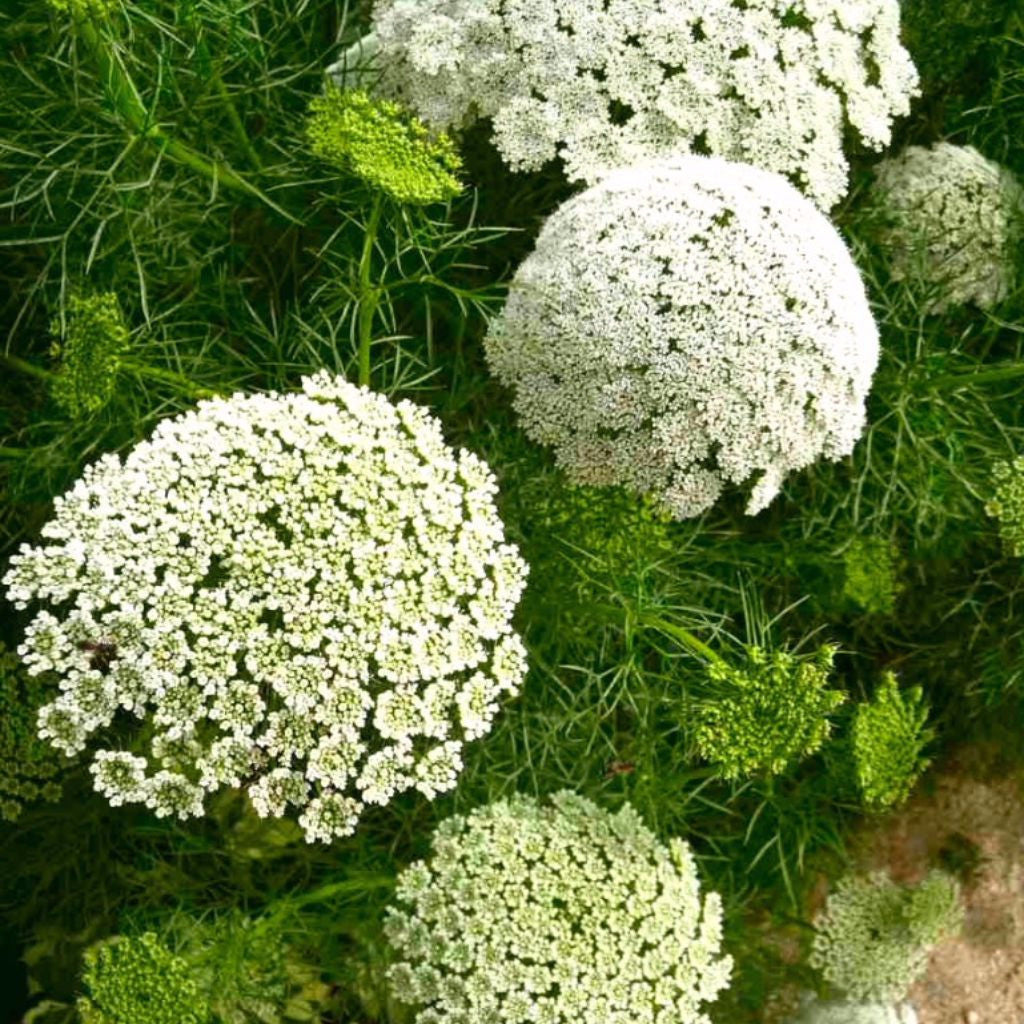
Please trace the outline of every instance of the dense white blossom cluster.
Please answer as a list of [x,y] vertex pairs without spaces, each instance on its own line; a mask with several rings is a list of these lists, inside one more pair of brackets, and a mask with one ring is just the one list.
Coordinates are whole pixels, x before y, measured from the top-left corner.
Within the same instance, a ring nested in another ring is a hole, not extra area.
[[1024,238],[1024,190],[1011,171],[984,157],[973,147],[940,142],[929,148],[911,146],[895,157],[880,163],[873,191],[888,221],[883,238],[890,252],[892,278],[909,280],[936,286],[939,295],[929,303],[929,312],[938,313],[954,304],[973,303],[984,309],[1000,302],[1015,285],[1015,250]]
[[292,805],[310,842],[351,833],[365,804],[380,804],[413,787],[429,798],[454,786],[464,742],[488,732],[502,695],[516,692],[525,671],[525,652],[509,622],[524,585],[526,566],[505,537],[493,501],[497,485],[483,461],[445,445],[439,423],[416,405],[389,400],[323,372],[304,381],[301,394],[240,395],[204,402],[193,412],[165,421],[124,459],[104,455],[56,505],[53,518],[42,530],[46,542],[16,553],[4,581],[16,606],[48,601],[29,626],[20,652],[32,673],[58,672],[62,693],[40,711],[40,736],[71,755],[124,711],[146,721],[144,754],[100,749],[92,765],[96,786],[113,804],[140,800],[161,815],[199,815],[207,791],[244,784],[259,814],[279,817]]
[[777,495],[785,475],[822,457],[836,459],[850,453],[864,426],[864,400],[878,359],[878,336],[859,274],[843,241],[829,220],[778,174],[714,158],[684,155],[618,171],[563,205],[544,225],[532,254],[519,266],[506,304],[485,341],[490,369],[515,392],[515,407],[525,431],[536,441],[553,446],[559,463],[577,484],[621,484],[649,495],[677,518],[699,515],[716,501],[726,484],[756,479],[746,512],[754,515]]
[[722,917],[720,898],[712,892],[702,900],[694,860],[687,844],[677,839],[661,844],[629,804],[613,815],[572,792],[554,794],[548,807],[520,795],[447,820],[436,829],[431,860],[411,865],[399,875],[395,898],[402,907],[390,909],[384,928],[400,959],[389,971],[394,991],[403,1001],[419,1004],[418,1024],[710,1024],[700,1007],[728,985],[732,959],[719,955]]
[[899,40],[899,0],[472,0],[378,0],[374,12],[373,51],[383,90],[409,103],[426,122],[449,129],[479,118],[491,118],[495,145],[512,170],[532,170],[560,156],[569,179],[594,183],[610,170],[669,153],[702,151],[786,174],[825,210],[846,194],[848,168],[841,144],[849,124],[865,144],[878,150],[889,142],[892,118],[908,113],[918,73]]

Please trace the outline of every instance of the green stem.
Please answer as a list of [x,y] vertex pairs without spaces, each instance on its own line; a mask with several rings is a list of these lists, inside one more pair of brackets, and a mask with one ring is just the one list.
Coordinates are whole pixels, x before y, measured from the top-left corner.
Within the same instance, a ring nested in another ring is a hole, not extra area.
[[256,198],[293,223],[301,223],[257,187],[221,161],[212,161],[166,133],[159,125],[151,122],[134,83],[125,69],[116,59],[95,26],[85,18],[79,18],[76,23],[79,35],[90,51],[99,66],[106,91],[116,110],[138,136],[151,142],[174,160],[208,178],[215,184],[221,184]]
[[0,361],[15,370],[47,381],[51,380],[54,375],[51,371],[16,356],[0,353]]
[[694,635],[684,628],[665,621],[657,616],[648,614],[641,614],[637,620],[640,625],[656,629],[676,640],[693,653],[711,663],[725,665],[725,661],[715,651],[698,639]]
[[940,376],[927,382],[930,389],[942,390],[947,388],[951,390],[968,385],[992,383],[1024,376],[1024,361],[999,365],[987,370],[977,371],[968,371]]
[[223,397],[223,393],[197,385],[189,378],[178,372],[144,364],[135,363],[131,361],[121,360],[121,368],[129,372],[134,372],[139,376],[162,381],[176,385],[186,392],[189,396],[197,399]]
[[15,459],[27,457],[31,452],[27,449],[23,449],[0,446],[0,458],[4,458]]
[[247,158],[256,170],[262,170],[262,163],[245,128],[244,124],[219,72],[214,68],[212,58],[204,40],[198,39],[196,45],[198,55],[202,64],[209,68],[212,83],[223,105],[237,140],[246,154]]
[[371,275],[373,252],[382,209],[383,197],[379,193],[375,198],[367,226],[358,270],[359,296],[358,321],[358,379],[360,386],[369,387],[371,382],[371,351],[373,323],[380,299],[380,289],[373,284]]

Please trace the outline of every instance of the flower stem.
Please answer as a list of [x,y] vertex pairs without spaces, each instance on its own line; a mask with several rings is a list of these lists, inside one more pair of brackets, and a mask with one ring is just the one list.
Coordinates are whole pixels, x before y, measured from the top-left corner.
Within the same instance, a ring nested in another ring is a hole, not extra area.
[[116,110],[138,136],[149,141],[177,162],[210,179],[215,185],[219,184],[254,197],[293,223],[301,223],[257,187],[221,161],[212,161],[166,133],[158,124],[151,122],[149,114],[131,77],[93,24],[85,18],[79,18],[76,23],[79,36],[91,53],[99,67],[106,92]]
[[200,386],[184,375],[175,371],[149,365],[122,360],[120,368],[134,373],[141,377],[163,381],[178,386],[191,397],[196,399],[222,397],[223,393]]
[[1015,361],[996,365],[989,369],[979,371],[973,370],[939,376],[927,382],[930,389],[945,390],[952,390],[969,385],[993,383],[1024,376],[1024,361]]
[[358,347],[358,381],[361,386],[369,387],[371,382],[371,349],[373,324],[380,297],[380,289],[373,284],[371,273],[373,252],[382,209],[383,197],[379,193],[375,198],[367,226],[359,266]]
[[19,357],[8,354],[0,353],[0,361],[15,370],[47,381],[51,380],[54,375],[51,371],[30,362]]
[[658,630],[677,641],[693,653],[711,663],[715,664],[724,665],[725,661],[722,657],[684,628],[666,621],[655,615],[647,614],[641,614],[637,620],[640,625],[645,626]]

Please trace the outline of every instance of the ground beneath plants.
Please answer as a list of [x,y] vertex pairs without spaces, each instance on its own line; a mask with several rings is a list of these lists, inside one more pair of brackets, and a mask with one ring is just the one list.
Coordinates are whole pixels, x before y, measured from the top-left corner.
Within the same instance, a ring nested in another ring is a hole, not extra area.
[[857,844],[859,866],[869,870],[888,868],[899,881],[916,882],[935,865],[965,871],[965,925],[959,938],[945,940],[933,953],[926,976],[913,987],[909,996],[922,1024],[1024,1024],[1024,771],[1007,772],[985,747],[969,747],[942,765],[929,784],[896,814],[864,830]]

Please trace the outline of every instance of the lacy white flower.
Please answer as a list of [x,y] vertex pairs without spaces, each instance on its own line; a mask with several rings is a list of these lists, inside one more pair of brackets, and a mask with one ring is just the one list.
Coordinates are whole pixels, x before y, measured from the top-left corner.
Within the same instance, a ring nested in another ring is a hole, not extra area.
[[[491,118],[495,145],[512,170],[532,170],[560,156],[569,179],[593,183],[611,169],[672,152],[703,151],[786,174],[826,210],[847,192],[847,168],[841,141],[848,124],[865,144],[878,150],[888,143],[893,118],[909,112],[909,99],[917,90],[917,72],[899,40],[899,0],[644,0],[378,0],[374,13],[373,55],[383,91],[407,101],[426,122],[449,129],[479,118]],[[340,80],[351,74],[345,61],[335,68]]]
[[728,986],[732,958],[720,955],[722,912],[718,894],[701,895],[693,855],[682,840],[661,844],[629,804],[613,815],[570,791],[554,794],[548,807],[522,795],[446,820],[436,829],[430,862],[416,862],[401,873],[385,929],[400,958],[389,970],[395,996],[420,1007],[415,1024],[491,1023],[511,1024],[709,1024],[700,1006]]
[[878,336],[861,279],[839,234],[826,218],[778,174],[714,158],[682,156],[618,171],[562,206],[543,227],[533,252],[518,269],[505,307],[485,339],[490,369],[515,392],[515,407],[525,431],[536,441],[553,446],[559,463],[577,484],[622,484],[649,496],[678,519],[700,514],[715,502],[726,485],[757,477],[746,512],[754,514],[772,501],[786,475],[823,457],[837,459],[851,452],[865,422],[864,402],[878,358]]
[[1024,235],[1024,189],[1009,170],[984,157],[972,147],[940,142],[929,149],[913,146],[879,166],[873,193],[888,222],[882,238],[890,252],[891,274],[897,280],[909,280],[935,288],[939,294],[929,303],[929,312],[938,313],[955,304],[973,303],[984,309],[1000,302],[1015,285],[1015,249]]
[[78,752],[122,710],[147,721],[142,750],[98,750],[92,766],[95,785],[114,804],[140,800],[161,814],[201,815],[206,792],[245,784],[259,814],[276,816],[296,807],[309,840],[352,833],[365,803],[386,804],[396,793],[415,788],[429,798],[454,786],[464,741],[487,733],[503,696],[516,692],[525,671],[525,652],[510,622],[524,584],[526,566],[505,537],[493,501],[497,486],[487,466],[473,455],[446,447],[438,421],[408,402],[396,403],[323,373],[304,381],[302,394],[240,395],[201,403],[195,411],[163,423],[124,459],[104,455],[56,505],[41,544],[16,553],[4,581],[16,606],[48,601],[29,626],[20,653],[32,673],[57,672],[62,691],[39,712],[40,736],[68,754]]

